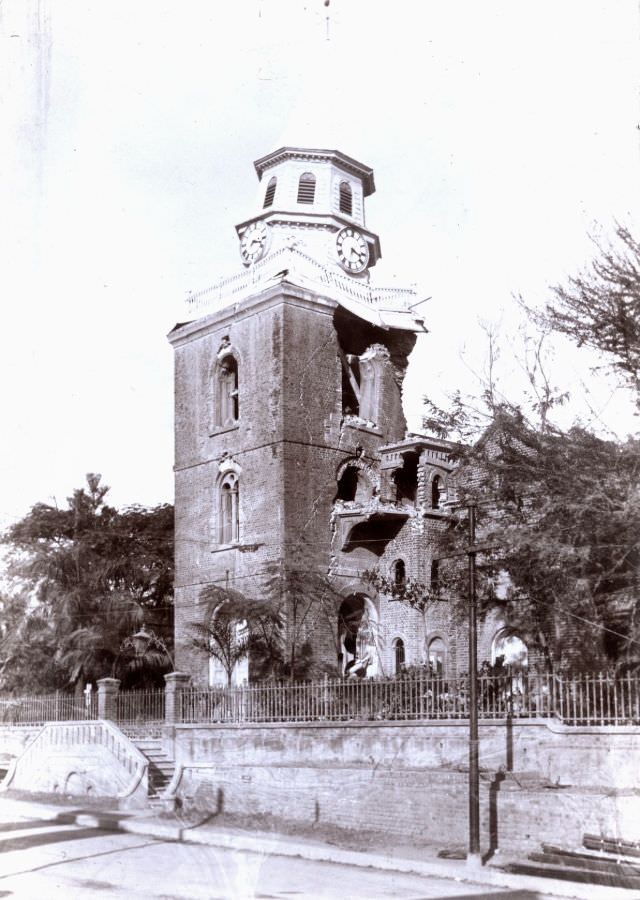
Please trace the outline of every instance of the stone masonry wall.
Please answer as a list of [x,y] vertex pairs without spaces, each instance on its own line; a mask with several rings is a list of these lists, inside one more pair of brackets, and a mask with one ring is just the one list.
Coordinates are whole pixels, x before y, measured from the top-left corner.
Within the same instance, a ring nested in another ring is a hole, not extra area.
[[[445,844],[466,842],[468,737],[466,724],[442,722],[425,724],[359,723],[267,726],[180,726],[166,732],[165,740],[173,744],[177,765],[184,767],[178,794],[184,806],[213,811],[219,809],[243,814],[266,813],[309,824],[317,822],[384,831],[408,839],[423,839]],[[480,724],[481,814],[483,849],[532,850],[543,840],[577,847],[585,830],[632,839],[640,838],[640,797],[635,789],[640,728],[569,728],[532,720],[520,720],[509,729],[503,724]]]
[[[440,451],[425,450],[420,457],[417,497],[406,518],[375,517],[369,529],[371,540],[344,545],[349,521],[335,505],[340,467],[357,461],[371,483],[374,507],[381,497],[390,503],[389,471],[380,473],[381,447],[405,439],[406,424],[402,408],[401,382],[415,335],[394,330],[383,332],[316,294],[283,282],[220,312],[176,328],[169,337],[175,349],[175,562],[176,669],[189,673],[196,685],[206,685],[209,675],[208,654],[193,649],[194,624],[207,624],[216,605],[206,598],[207,586],[229,587],[251,598],[263,598],[267,581],[278,563],[332,577],[335,595],[369,594],[380,616],[378,674],[392,674],[395,669],[393,641],[402,638],[407,665],[424,663],[430,638],[440,635],[446,644],[446,676],[466,670],[465,630],[453,621],[447,600],[427,610],[426,616],[373,595],[362,575],[371,568],[389,572],[397,558],[404,559],[408,577],[427,584],[446,519],[442,512],[431,509],[431,479],[437,471],[446,481],[446,460]],[[379,423],[368,422],[343,414],[341,351],[357,356],[380,344],[377,373]],[[223,354],[232,353],[238,363],[238,421],[216,426],[215,407],[216,365]],[[318,667],[337,666],[337,613],[340,602],[336,598],[314,617],[308,635]],[[232,466],[238,475],[239,539],[221,547],[219,541],[219,482],[223,466]],[[492,635],[480,628],[480,661],[488,657]]]
[[[250,597],[262,596],[268,573],[279,560],[327,574],[332,560],[332,515],[340,464],[358,454],[367,465],[376,466],[382,444],[405,436],[399,380],[415,338],[411,335],[390,336],[350,315],[337,316],[335,304],[302,289],[283,284],[197,322],[178,327],[170,337],[176,351],[175,376],[176,463],[175,468],[176,526],[176,667],[191,674],[196,685],[207,683],[208,661],[205,654],[191,648],[192,623],[205,623],[213,611],[202,595],[208,585],[230,586]],[[385,339],[392,357],[385,362],[381,380],[381,425],[371,427],[344,419],[342,407],[342,370],[338,343],[359,354],[369,345]],[[218,545],[216,484],[224,460],[239,470],[239,540],[233,545]],[[215,427],[213,379],[219,352],[232,352],[238,363],[239,421],[225,427]],[[336,665],[335,622],[315,621],[312,635],[317,663]],[[338,574],[335,588],[347,594],[353,585]],[[361,572],[364,560],[359,560],[354,571]]]

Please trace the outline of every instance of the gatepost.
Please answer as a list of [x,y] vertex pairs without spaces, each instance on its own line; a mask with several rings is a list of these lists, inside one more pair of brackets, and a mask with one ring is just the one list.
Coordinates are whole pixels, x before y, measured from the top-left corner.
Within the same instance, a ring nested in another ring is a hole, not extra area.
[[116,721],[117,717],[117,712],[116,707],[120,684],[120,680],[115,678],[105,677],[97,681],[98,691],[98,718]]
[[174,724],[182,719],[182,694],[190,684],[190,675],[178,672],[172,672],[164,676],[165,680],[165,724]]

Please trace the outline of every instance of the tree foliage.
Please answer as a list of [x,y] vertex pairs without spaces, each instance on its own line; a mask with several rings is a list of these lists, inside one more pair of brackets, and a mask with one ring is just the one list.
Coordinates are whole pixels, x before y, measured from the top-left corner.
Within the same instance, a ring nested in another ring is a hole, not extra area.
[[344,598],[329,575],[318,567],[313,548],[301,538],[290,547],[285,559],[267,567],[267,576],[264,583],[264,593],[278,606],[284,622],[284,639],[282,675],[297,679],[315,676],[334,670],[334,666],[314,657],[312,644],[318,648],[324,646],[325,654],[337,660],[339,647],[338,624],[338,610]]
[[[502,410],[482,441],[461,454],[457,480],[461,508],[472,502],[478,503],[478,542],[485,550],[478,556],[483,607],[500,606],[505,623],[520,633],[531,648],[539,653],[549,668],[601,668],[605,665],[629,665],[638,655],[634,649],[640,634],[637,625],[639,574],[640,492],[638,486],[640,442],[631,439],[623,443],[605,440],[578,426],[565,432],[548,427],[543,431],[533,429],[514,410]],[[448,538],[450,549],[469,543],[465,520],[454,523]],[[508,576],[509,589],[504,600],[496,597],[495,584],[505,572]]]
[[[446,411],[428,403],[425,426],[442,436],[477,439],[459,448],[456,481],[460,511],[470,503],[478,503],[478,538],[485,551],[479,555],[481,601],[486,608],[498,605],[507,624],[517,630],[552,670],[640,666],[640,541],[640,440],[631,437],[624,441],[606,440],[580,424],[563,431],[552,423],[553,406],[566,401],[567,394],[550,388],[538,353],[535,366],[528,371],[536,400],[532,408],[538,419],[528,419],[520,405],[499,394],[492,383],[485,384],[478,399],[455,394]],[[625,227],[616,227],[617,246],[601,247],[589,271],[552,290],[552,299],[537,322],[603,354],[604,362],[622,373],[640,405],[640,247]],[[465,598],[464,572],[460,562],[468,538],[465,520],[455,516],[442,549],[452,599]],[[504,599],[496,597],[495,584],[506,576],[510,586]],[[479,426],[488,419],[491,423],[477,440]]]
[[635,392],[640,406],[640,245],[627,228],[618,224],[615,229],[615,240],[606,245],[597,243],[598,254],[587,271],[569,279],[567,284],[556,286],[552,291],[553,296],[542,315],[536,317],[554,331],[566,335],[580,346],[588,346],[604,354],[611,366],[620,373]]
[[260,584],[259,597],[255,598],[227,585],[209,585],[200,592],[200,603],[206,607],[205,622],[193,622],[190,646],[213,657],[222,665],[230,684],[235,666],[248,658],[250,680],[287,678],[301,680],[329,671],[333,672],[335,667],[316,658],[312,646],[324,644],[331,658],[338,658],[338,609],[343,599],[328,575],[319,570],[313,558],[312,549],[299,540],[291,549],[287,558],[267,565]]
[[385,595],[389,600],[403,603],[421,612],[425,612],[431,604],[438,601],[442,594],[442,584],[439,579],[437,585],[425,584],[417,579],[407,579],[401,583],[377,569],[368,569],[363,574],[363,579],[378,592]]
[[164,505],[149,509],[135,506],[118,511],[106,503],[107,486],[101,484],[100,475],[88,474],[86,487],[75,490],[66,508],[37,503],[25,517],[10,527],[2,539],[9,551],[8,577],[13,599],[4,605],[0,684],[5,691],[48,690],[73,684],[79,691],[84,683],[115,673],[127,684],[157,675],[168,668],[168,660],[151,647],[144,667],[140,659],[122,644],[146,620],[168,645],[172,643],[173,545],[173,507]]
[[282,632],[283,622],[277,606],[266,600],[252,600],[235,589],[213,584],[203,589],[199,599],[207,605],[207,615],[204,623],[196,622],[192,624],[191,646],[215,658],[224,669],[228,684],[232,683],[233,672],[237,664],[246,658],[250,658],[250,673],[252,680],[259,680],[279,675],[283,664],[283,639]]

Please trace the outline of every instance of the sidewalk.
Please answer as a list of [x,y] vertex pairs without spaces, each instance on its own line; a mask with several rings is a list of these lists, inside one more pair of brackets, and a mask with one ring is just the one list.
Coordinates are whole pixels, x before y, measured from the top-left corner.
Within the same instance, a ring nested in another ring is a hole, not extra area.
[[176,815],[158,814],[148,810],[120,810],[95,800],[88,805],[83,803],[81,797],[75,805],[67,798],[65,802],[20,799],[0,794],[0,815],[26,820],[30,819],[59,824],[75,824],[87,828],[126,832],[163,840],[213,846],[267,855],[275,855],[436,877],[478,885],[508,888],[531,892],[531,899],[551,896],[589,900],[631,900],[638,895],[632,890],[594,885],[577,884],[565,881],[506,873],[492,865],[469,865],[466,860],[438,858],[438,847],[394,847],[391,841],[384,852],[346,849],[314,838],[294,836],[272,831],[261,831],[216,824],[214,816],[198,821],[187,821]]

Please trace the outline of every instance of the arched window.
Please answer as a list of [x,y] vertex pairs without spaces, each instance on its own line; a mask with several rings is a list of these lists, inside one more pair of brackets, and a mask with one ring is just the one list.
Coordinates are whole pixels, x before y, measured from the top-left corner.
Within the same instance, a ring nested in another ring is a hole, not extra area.
[[339,211],[351,216],[352,215],[353,207],[353,199],[351,186],[348,182],[344,181],[340,183],[339,190]]
[[228,472],[221,481],[219,487],[218,544],[231,544],[239,541],[239,482],[237,474],[233,472]]
[[249,677],[249,628],[246,620],[230,620],[223,610],[220,616],[221,606],[212,615],[209,627],[209,686],[237,686],[247,682]]
[[428,649],[428,660],[430,668],[433,674],[438,675],[444,675],[446,659],[446,650],[444,642],[441,637],[435,637],[429,642]]
[[434,594],[438,594],[440,590],[439,563],[439,559],[432,559],[430,566],[430,586],[431,590]]
[[404,560],[398,559],[393,566],[393,573],[394,585],[398,588],[404,587],[406,583],[406,566]]
[[405,648],[403,640],[400,638],[396,638],[393,643],[394,655],[394,670],[396,674],[401,672],[405,663]]
[[227,353],[219,363],[216,370],[214,423],[217,427],[231,426],[239,420],[238,367],[237,361],[233,355]]
[[492,643],[491,658],[492,665],[502,665],[507,666],[513,669],[519,669],[526,668],[528,664],[528,650],[527,646],[517,634],[507,629],[503,629],[495,635]]
[[314,201],[316,181],[315,176],[311,173],[305,173],[300,176],[298,187],[297,200],[298,203],[312,204]]
[[267,185],[264,201],[263,208],[269,207],[273,204],[274,198],[277,183],[277,179],[274,175],[269,181]]
[[444,494],[441,476],[435,475],[432,480],[431,485],[431,505],[432,509],[440,509]]
[[338,612],[338,628],[339,646],[338,663],[341,671],[346,675],[375,676],[378,670],[378,653],[377,649],[378,633],[378,613],[372,601],[363,594],[354,594],[343,601]]

